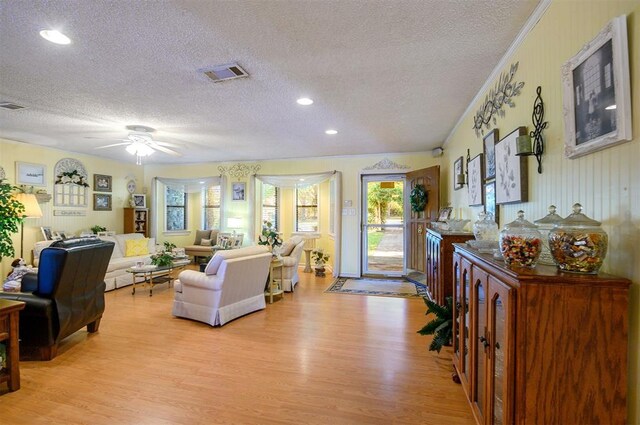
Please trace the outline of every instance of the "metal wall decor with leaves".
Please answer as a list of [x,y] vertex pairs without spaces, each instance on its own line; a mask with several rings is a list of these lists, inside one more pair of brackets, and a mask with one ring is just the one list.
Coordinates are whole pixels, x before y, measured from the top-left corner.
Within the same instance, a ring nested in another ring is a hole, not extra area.
[[248,175],[252,174],[256,174],[261,169],[261,165],[248,165],[239,163],[229,167],[219,166],[218,168],[219,172],[223,175],[227,174],[231,177],[238,179],[245,179]]
[[483,127],[487,130],[491,130],[491,123],[496,126],[497,122],[496,115],[503,117],[505,116],[504,106],[507,105],[512,108],[516,106],[512,99],[521,94],[521,90],[525,83],[514,81],[515,75],[518,68],[519,62],[511,65],[509,72],[502,72],[496,85],[487,95],[483,104],[474,116],[474,123],[473,128],[477,136],[483,135]]

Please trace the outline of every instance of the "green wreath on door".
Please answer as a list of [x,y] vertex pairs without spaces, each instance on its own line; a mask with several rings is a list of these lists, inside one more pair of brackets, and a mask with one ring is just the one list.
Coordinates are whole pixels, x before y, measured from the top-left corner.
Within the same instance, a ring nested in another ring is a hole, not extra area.
[[410,198],[411,208],[413,212],[423,212],[428,202],[428,195],[423,185],[419,184],[418,183],[410,193]]

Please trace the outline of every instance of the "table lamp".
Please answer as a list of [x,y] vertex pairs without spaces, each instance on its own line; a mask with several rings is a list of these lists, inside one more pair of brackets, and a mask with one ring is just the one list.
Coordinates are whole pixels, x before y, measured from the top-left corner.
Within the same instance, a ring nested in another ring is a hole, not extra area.
[[[32,218],[41,218],[43,215],[36,198],[35,194],[20,193],[13,195],[14,199],[24,205],[25,209],[23,213],[23,219]],[[24,219],[21,224],[21,239],[20,258],[24,258],[23,254],[24,236]]]
[[227,228],[232,229],[233,235],[234,236],[236,236],[236,229],[241,229],[242,227],[242,219],[238,217],[229,217],[227,220]]

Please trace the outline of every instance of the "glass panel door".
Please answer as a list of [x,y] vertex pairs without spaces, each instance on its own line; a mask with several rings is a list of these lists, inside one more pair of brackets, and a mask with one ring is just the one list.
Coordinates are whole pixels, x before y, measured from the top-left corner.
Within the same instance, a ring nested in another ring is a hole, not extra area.
[[400,175],[362,176],[363,189],[362,202],[363,219],[362,217],[363,274],[376,275],[401,276],[405,274],[405,238],[404,197],[405,177]]

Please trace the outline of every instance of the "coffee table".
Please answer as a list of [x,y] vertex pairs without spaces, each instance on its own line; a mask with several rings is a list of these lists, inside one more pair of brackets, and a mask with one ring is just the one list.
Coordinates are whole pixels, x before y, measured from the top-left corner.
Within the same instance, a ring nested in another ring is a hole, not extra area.
[[[159,284],[169,282],[169,287],[174,279],[171,275],[172,271],[183,268],[191,262],[188,258],[174,261],[171,265],[165,266],[146,265],[139,267],[137,266],[129,268],[126,271],[133,274],[133,282],[132,295],[135,295],[136,284],[146,284],[150,285],[149,296],[152,296],[153,286]],[[138,277],[142,280],[137,281]]]

